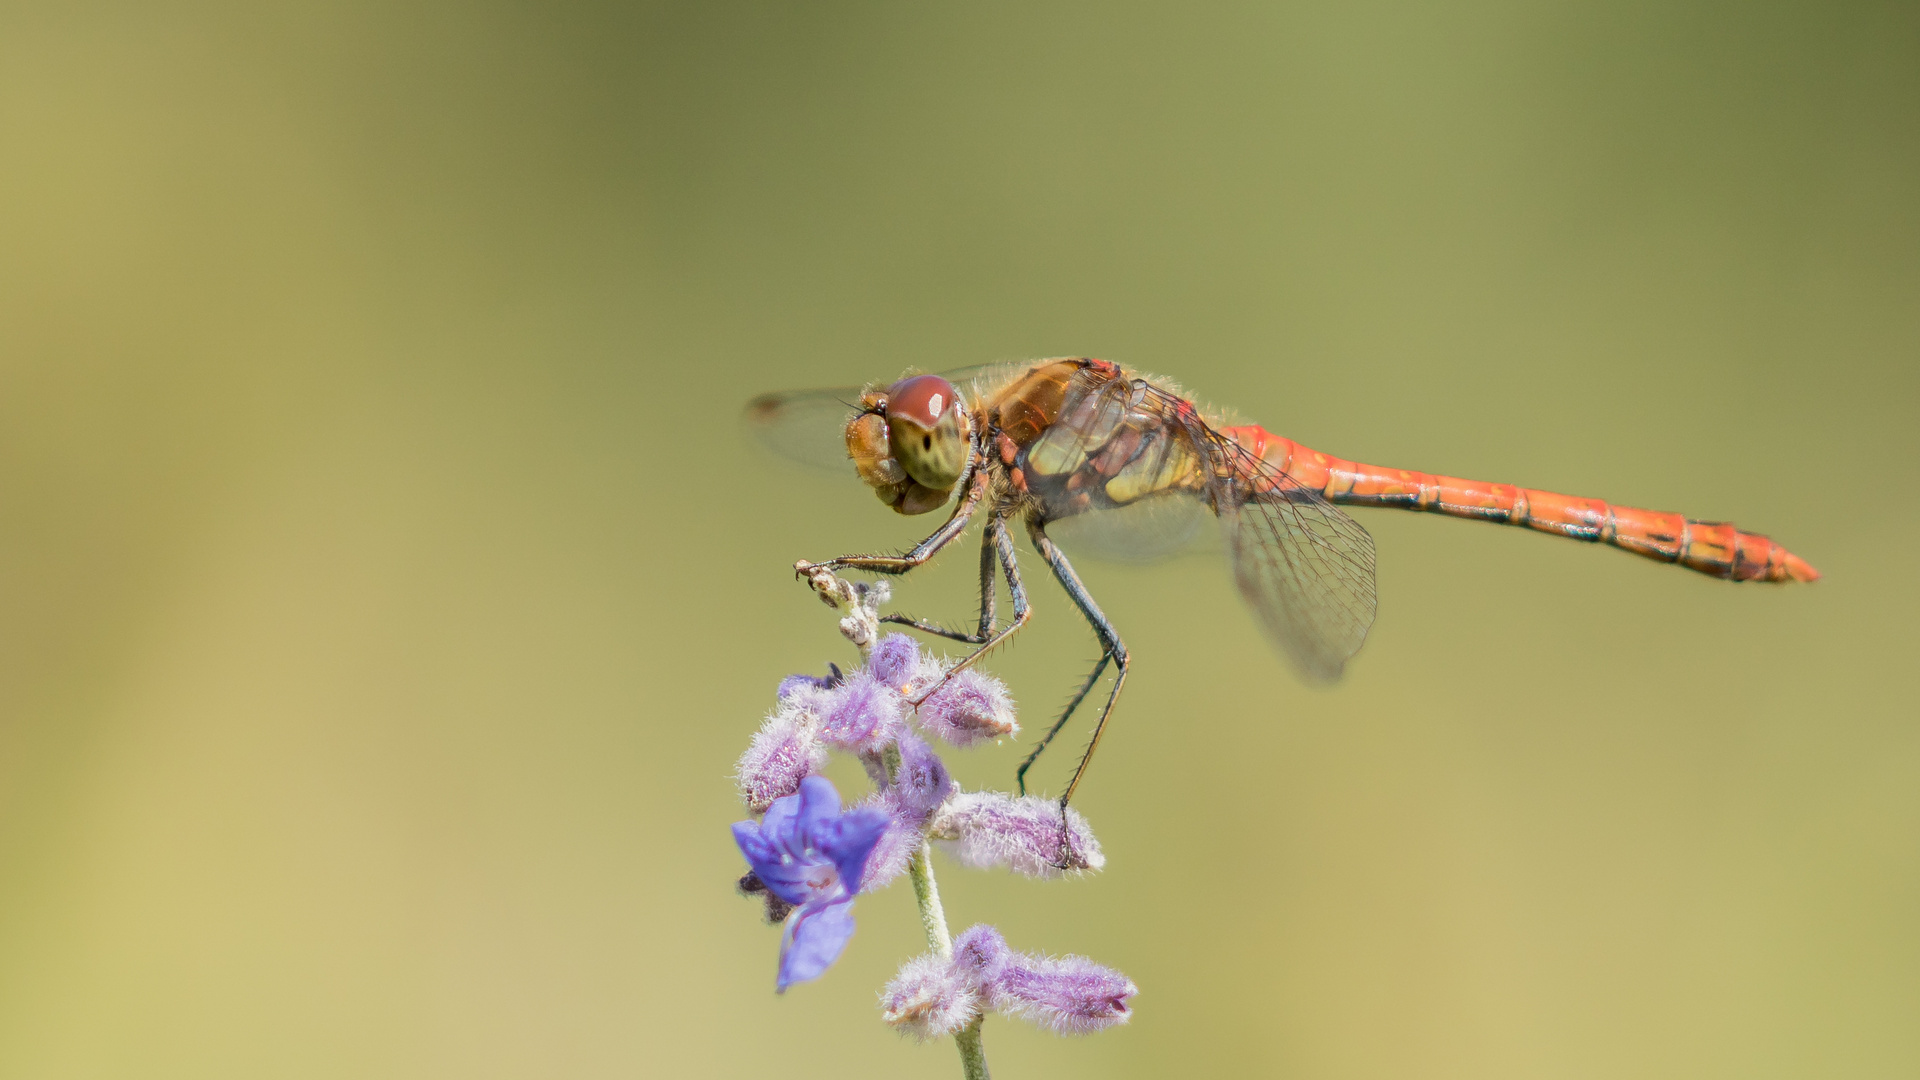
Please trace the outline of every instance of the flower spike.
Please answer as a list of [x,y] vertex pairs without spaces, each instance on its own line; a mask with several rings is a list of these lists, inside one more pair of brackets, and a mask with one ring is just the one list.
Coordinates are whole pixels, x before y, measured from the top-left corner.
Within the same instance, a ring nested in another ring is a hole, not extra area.
[[883,1019],[909,1035],[926,1038],[959,1030],[982,1008],[1029,1020],[1059,1034],[1084,1034],[1129,1021],[1131,1000],[1138,988],[1121,973],[1078,956],[1055,958],[1014,952],[995,928],[979,923],[956,937],[950,959],[928,954],[907,963],[882,994]]
[[[744,802],[761,819],[735,822],[732,835],[748,866],[737,891],[763,901],[768,922],[782,926],[776,991],[822,976],[844,952],[854,932],[853,899],[910,873],[932,953],[908,961],[879,995],[884,1022],[919,1040],[953,1037],[967,1077],[987,1076],[980,1026],[985,1012],[1023,1018],[1060,1034],[1082,1034],[1129,1021],[1136,986],[1122,974],[1078,956],[1055,957],[1013,951],[994,927],[979,923],[950,940],[928,849],[934,842],[963,864],[1047,878],[1102,868],[1105,859],[1084,817],[1047,798],[961,791],[927,736],[964,748],[1018,732],[1012,699],[1002,682],[974,668],[954,672],[952,662],[927,651],[903,633],[880,634],[887,583],[854,584],[837,577],[830,564],[798,563],[795,568],[828,605],[846,612],[840,631],[865,657],[863,666],[846,674],[830,663],[828,676],[791,675],[778,685],[777,704],[737,763],[736,777]],[[835,786],[822,776],[830,749],[854,755],[873,784],[873,793],[845,810]]]

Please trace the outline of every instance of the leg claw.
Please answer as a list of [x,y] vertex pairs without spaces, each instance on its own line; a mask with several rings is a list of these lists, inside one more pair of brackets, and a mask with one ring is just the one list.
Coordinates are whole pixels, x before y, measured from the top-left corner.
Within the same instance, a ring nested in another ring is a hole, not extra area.
[[795,577],[805,580],[822,602],[831,607],[837,608],[854,601],[856,595],[855,586],[834,574],[832,563],[810,563],[803,560],[794,564]]

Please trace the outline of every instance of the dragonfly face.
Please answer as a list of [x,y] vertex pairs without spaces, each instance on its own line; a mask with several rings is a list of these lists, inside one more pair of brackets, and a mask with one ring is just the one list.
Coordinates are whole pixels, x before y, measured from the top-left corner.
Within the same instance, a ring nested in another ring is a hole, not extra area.
[[861,396],[860,410],[846,425],[846,447],[858,473],[882,501],[904,515],[926,513],[945,504],[965,470],[971,447],[971,419],[962,397],[948,380],[937,375],[918,375],[901,379],[883,391],[869,391]]

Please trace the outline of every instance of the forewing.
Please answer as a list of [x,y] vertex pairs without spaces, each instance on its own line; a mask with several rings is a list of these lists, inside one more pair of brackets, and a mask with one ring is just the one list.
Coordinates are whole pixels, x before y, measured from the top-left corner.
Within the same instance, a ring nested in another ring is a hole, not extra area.
[[857,412],[862,390],[859,386],[763,394],[746,403],[741,422],[758,443],[779,455],[810,466],[841,472],[850,471],[845,432],[848,420]]
[[1230,550],[1236,583],[1270,638],[1310,679],[1331,682],[1339,677],[1346,661],[1362,646],[1376,614],[1375,546],[1364,528],[1314,490],[1301,485],[1222,436],[1216,436],[1235,476],[1218,484],[1217,506]]

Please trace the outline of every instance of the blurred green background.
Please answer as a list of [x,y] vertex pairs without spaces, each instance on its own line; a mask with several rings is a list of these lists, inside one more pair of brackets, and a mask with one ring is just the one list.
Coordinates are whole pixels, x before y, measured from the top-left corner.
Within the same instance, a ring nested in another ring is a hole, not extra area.
[[[903,1042],[879,1023],[874,992],[921,943],[905,885],[863,900],[855,943],[825,980],[774,996],[775,933],[733,892],[731,766],[784,674],[852,656],[790,563],[911,541],[931,522],[888,515],[858,484],[760,457],[735,425],[750,393],[1006,359],[1086,353],[1161,373],[1311,446],[1358,459],[1564,490],[1742,524],[1785,541],[1829,576],[1815,587],[1735,587],[1616,553],[1461,521],[1359,511],[1379,542],[1380,621],[1341,687],[1307,689],[1267,650],[1217,562],[1082,568],[1139,662],[1082,802],[1111,859],[1102,876],[1044,884],[941,867],[955,927],[992,920],[1021,948],[1090,954],[1141,984],[1132,1026],[1074,1041],[993,1020],[985,1037],[1000,1076],[1889,1077],[1920,1073],[1920,729],[1912,696],[1920,386],[1920,11],[1910,4],[1484,3],[1181,7],[1111,5],[11,4],[0,7],[0,1075],[24,1077],[956,1076],[952,1046]],[[1064,597],[1043,581],[1036,624],[995,663],[1038,726],[1094,651]],[[903,608],[962,618],[975,562],[971,546],[902,584]],[[952,755],[967,784],[1007,786],[1019,747]]]

